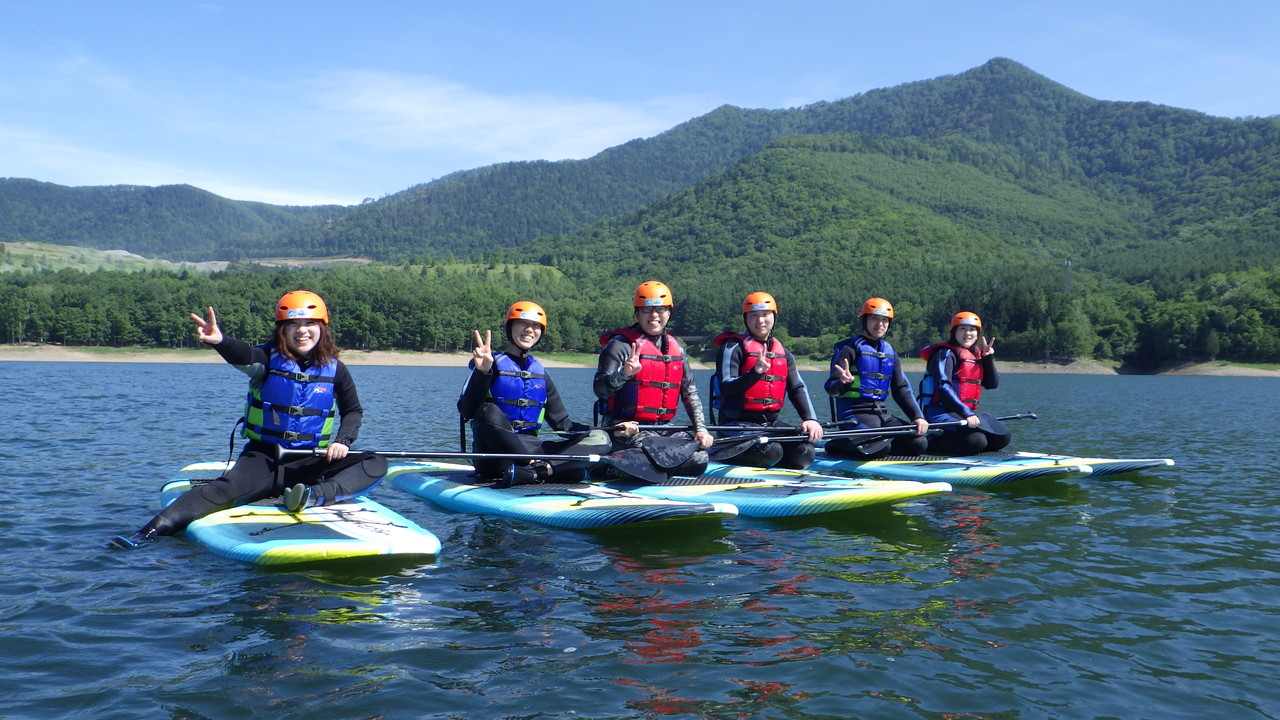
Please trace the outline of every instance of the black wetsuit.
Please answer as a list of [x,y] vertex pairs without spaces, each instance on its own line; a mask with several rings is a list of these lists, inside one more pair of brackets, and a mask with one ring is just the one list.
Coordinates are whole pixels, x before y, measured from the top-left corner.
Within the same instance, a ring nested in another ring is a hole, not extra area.
[[[353,452],[332,463],[323,456],[301,453],[278,455],[280,446],[269,442],[249,440],[234,464],[225,474],[208,483],[193,487],[151,520],[140,532],[149,535],[168,535],[181,531],[194,520],[217,511],[271,497],[280,496],[286,488],[299,484],[311,485],[312,505],[332,504],[366,492],[386,475],[386,463],[383,458]],[[338,360],[333,391],[341,421],[332,441],[350,447],[355,441],[362,422],[363,411],[352,379],[345,365]],[[247,374],[256,383],[264,376],[270,360],[268,351],[224,335],[223,341],[212,347],[228,362]],[[299,363],[306,368],[308,362],[303,358]]]

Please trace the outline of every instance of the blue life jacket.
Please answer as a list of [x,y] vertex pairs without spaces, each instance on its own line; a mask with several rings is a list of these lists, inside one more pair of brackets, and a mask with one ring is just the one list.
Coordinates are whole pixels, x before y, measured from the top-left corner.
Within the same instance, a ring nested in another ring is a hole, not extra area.
[[334,385],[338,364],[336,359],[323,366],[314,366],[304,371],[296,361],[287,359],[271,345],[261,345],[271,355],[265,377],[258,383],[251,383],[246,401],[244,438],[277,444],[288,449],[325,448],[332,442],[337,407]]
[[850,371],[855,377],[849,389],[835,398],[837,418],[842,420],[852,417],[854,405],[881,404],[887,399],[898,360],[897,354],[887,341],[880,340],[880,349],[876,349],[865,336],[860,335],[835,343],[832,364],[836,363],[843,349],[850,345],[854,346],[856,361]]
[[546,371],[537,359],[531,355],[527,356],[527,368],[522,368],[517,361],[505,353],[499,353],[494,356],[494,377],[489,386],[489,396],[505,413],[516,431],[536,433],[543,424],[547,398]]

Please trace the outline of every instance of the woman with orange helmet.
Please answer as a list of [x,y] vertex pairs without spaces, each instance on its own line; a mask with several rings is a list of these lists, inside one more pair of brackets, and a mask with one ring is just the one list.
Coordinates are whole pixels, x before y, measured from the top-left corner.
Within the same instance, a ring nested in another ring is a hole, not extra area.
[[[544,426],[559,431],[588,431],[588,426],[572,422],[557,389],[544,367],[531,352],[547,328],[547,315],[540,305],[528,301],[518,301],[508,308],[503,324],[507,342],[504,350],[494,353],[491,332],[487,330],[483,338],[475,330],[475,346],[469,366],[471,371],[456,405],[463,421],[470,421],[476,452],[510,454],[601,454],[607,452],[612,442],[604,431],[594,430],[569,440],[544,440],[539,434]],[[518,464],[509,461],[477,458],[475,464],[478,475],[495,480],[495,487],[550,481],[581,482],[587,465],[580,461],[566,460],[540,461]]]
[[[241,434],[248,439],[235,463],[223,476],[186,492],[132,536],[116,538],[116,544],[132,548],[157,537],[179,532],[194,520],[216,511],[278,495],[291,513],[310,506],[337,503],[371,490],[387,472],[385,458],[349,452],[362,424],[363,412],[353,379],[341,360],[329,326],[329,310],[317,294],[300,290],[284,294],[274,306],[275,327],[271,341],[256,347],[222,333],[213,307],[207,307],[207,318],[192,313],[198,340],[214,348],[225,361],[246,373],[250,378]],[[324,450],[318,455],[311,452],[289,455],[281,450]]]
[[[842,422],[841,429],[856,429],[915,425],[915,435],[898,435],[890,442],[851,438],[831,438],[824,447],[830,454],[858,458],[877,457],[889,453],[904,455],[919,455],[927,449],[926,433],[928,425],[915,399],[896,352],[885,338],[894,317],[894,307],[885,299],[874,296],[863,303],[859,318],[860,334],[835,344],[829,377],[824,386],[833,401],[836,419]],[[891,396],[907,415],[909,423],[887,412],[885,401]]]
[[719,421],[725,425],[741,425],[745,430],[722,432],[725,436],[740,435],[764,427],[777,426],[784,399],[789,399],[802,420],[801,426],[809,438],[808,442],[782,443],[771,442],[744,448],[724,444],[725,451],[711,453],[716,459],[749,466],[803,469],[813,461],[815,450],[813,443],[821,439],[823,432],[809,397],[808,389],[797,369],[794,357],[773,334],[779,307],[771,294],[755,291],[747,295],[742,306],[742,314],[747,333],[725,332],[716,337],[714,343],[720,349],[716,357],[716,372],[712,379],[712,404],[720,410]]
[[963,421],[966,427],[946,430],[930,439],[929,452],[947,455],[968,455],[1005,448],[1011,440],[1011,434],[1005,426],[978,408],[983,389],[995,389],[999,383],[999,375],[994,362],[994,339],[982,336],[982,320],[974,313],[962,310],[950,319],[950,340],[921,349],[920,356],[927,362],[926,373],[920,384],[920,401],[927,420],[933,423]]
[[[706,451],[714,440],[705,427],[702,406],[684,348],[675,337],[666,332],[674,306],[672,293],[666,285],[657,281],[645,281],[638,286],[633,296],[634,325],[605,333],[600,337],[601,351],[593,386],[605,424],[614,427],[613,442],[615,450],[644,446],[647,441],[653,449],[663,442],[648,439],[660,436],[696,441],[697,450],[685,461],[665,468],[674,474],[699,475],[710,461]],[[679,405],[683,406],[695,428],[695,432],[639,430],[640,425],[668,425],[675,416]]]

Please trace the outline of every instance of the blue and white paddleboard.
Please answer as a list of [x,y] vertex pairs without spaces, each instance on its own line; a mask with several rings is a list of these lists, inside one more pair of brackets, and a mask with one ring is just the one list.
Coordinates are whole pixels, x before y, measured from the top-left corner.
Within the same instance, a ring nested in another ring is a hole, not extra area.
[[956,485],[978,486],[999,484],[1036,478],[1076,475],[1102,476],[1172,466],[1175,461],[1164,458],[1118,459],[1003,451],[963,457],[923,456],[894,456],[871,460],[842,458],[819,451],[810,469],[815,471],[855,475],[871,475],[888,478],[918,480],[940,480]]
[[[305,509],[295,514],[269,499],[213,513],[192,522],[184,532],[185,536],[226,557],[263,566],[302,564],[353,558],[435,556],[439,554],[440,542],[434,534],[368,497],[359,497],[342,503]],[[162,504],[166,506],[203,479],[214,479],[230,466],[222,461],[190,464],[162,488]]]
[[650,497],[697,502],[727,503],[736,507],[741,516],[767,518],[806,516],[928,497],[952,491],[949,483],[859,479],[819,475],[802,471],[769,469],[712,463],[703,475],[696,477],[674,477],[662,484],[639,484],[626,480],[610,481],[601,485]]
[[450,511],[495,515],[567,529],[587,530],[652,523],[703,521],[719,522],[738,513],[734,507],[723,503],[691,502],[657,498],[586,483],[567,484],[563,483],[531,484],[499,489],[477,477],[471,466],[430,461],[391,464],[387,475],[394,487],[426,499]]

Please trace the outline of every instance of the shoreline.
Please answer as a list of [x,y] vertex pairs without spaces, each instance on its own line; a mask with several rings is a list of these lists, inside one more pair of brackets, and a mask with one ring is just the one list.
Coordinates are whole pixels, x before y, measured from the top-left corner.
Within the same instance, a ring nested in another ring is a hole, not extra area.
[[[97,362],[218,364],[223,361],[216,353],[204,348],[164,350],[155,349],[89,347],[68,347],[44,344],[0,344],[0,362]],[[343,363],[353,366],[465,367],[470,357],[470,352],[437,353],[405,351],[371,351],[343,350],[341,356]],[[1066,364],[1000,361],[999,369],[1002,374],[1067,374],[1118,375],[1114,368],[1092,361],[1077,361]],[[1280,378],[1280,369],[1211,363],[1191,363],[1170,367],[1155,375],[1182,375]],[[547,355],[539,354],[539,359],[548,368],[592,368],[594,363],[556,359],[555,354]],[[827,369],[826,364],[801,361],[797,363],[801,370],[821,372]],[[903,367],[909,372],[923,372],[924,362],[917,360],[906,360]],[[709,370],[711,365],[690,361],[694,369]]]

